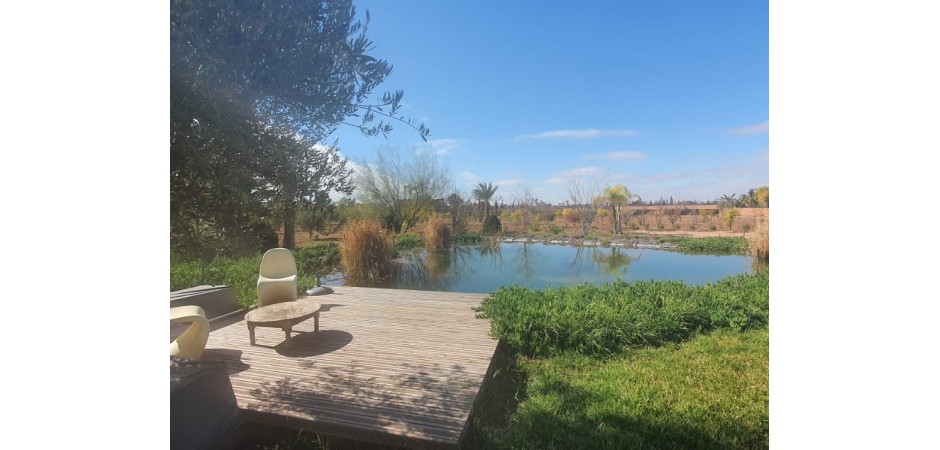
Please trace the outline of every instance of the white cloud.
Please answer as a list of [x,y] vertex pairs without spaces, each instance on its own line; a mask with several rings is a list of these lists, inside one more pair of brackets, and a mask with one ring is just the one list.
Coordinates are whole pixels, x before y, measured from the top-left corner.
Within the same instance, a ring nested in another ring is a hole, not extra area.
[[585,138],[608,137],[627,137],[636,135],[634,131],[625,129],[604,130],[592,129],[567,129],[547,131],[536,134],[515,136],[514,141],[532,139],[576,138],[582,139]]
[[573,176],[578,176],[591,175],[596,174],[603,171],[603,169],[599,167],[595,166],[589,166],[591,167],[586,167],[574,169],[565,172]]
[[581,160],[604,159],[616,160],[625,159],[644,159],[648,156],[645,153],[637,151],[616,151],[600,154],[590,154],[582,156]]
[[727,130],[728,133],[733,135],[740,136],[744,136],[761,134],[769,132],[769,120],[761,123]]
[[464,171],[459,174],[459,177],[467,184],[472,184],[477,183],[480,179],[478,176],[470,172]]
[[431,139],[426,143],[436,155],[447,155],[452,154],[455,149],[467,141],[463,139]]

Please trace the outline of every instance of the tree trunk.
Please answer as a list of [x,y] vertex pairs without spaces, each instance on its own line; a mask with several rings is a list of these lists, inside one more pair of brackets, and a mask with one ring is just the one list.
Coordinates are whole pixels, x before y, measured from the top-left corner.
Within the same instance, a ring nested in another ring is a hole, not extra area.
[[611,214],[613,225],[613,232],[616,236],[616,234],[620,234],[619,231],[619,220],[617,214],[617,209],[616,205],[612,204],[611,204],[610,208],[611,210]]
[[284,234],[281,247],[291,250],[294,250],[295,246],[295,234],[296,206],[293,198],[289,197],[285,199],[283,206],[284,208],[283,218],[284,228]]

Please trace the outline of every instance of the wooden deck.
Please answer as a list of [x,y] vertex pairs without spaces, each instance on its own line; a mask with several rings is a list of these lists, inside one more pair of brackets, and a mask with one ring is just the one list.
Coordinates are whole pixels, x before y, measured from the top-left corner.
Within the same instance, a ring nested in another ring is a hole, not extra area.
[[335,293],[309,298],[322,304],[319,333],[313,334],[313,319],[295,326],[289,345],[282,330],[275,328],[256,328],[256,346],[250,346],[247,325],[243,319],[211,332],[203,359],[225,361],[238,404],[246,420],[306,430],[348,439],[395,446],[441,448],[456,447],[467,424],[469,414],[489,368],[498,341],[488,335],[490,321],[476,318],[470,307],[478,305],[485,294],[473,294],[347,287],[334,287]]

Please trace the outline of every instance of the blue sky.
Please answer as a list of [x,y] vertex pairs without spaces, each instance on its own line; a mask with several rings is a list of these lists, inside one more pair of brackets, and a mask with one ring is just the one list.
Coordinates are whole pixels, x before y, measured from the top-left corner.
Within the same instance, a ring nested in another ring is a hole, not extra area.
[[498,184],[506,202],[525,184],[543,201],[558,202],[565,200],[565,182],[572,173],[612,184],[622,183],[644,199],[707,200],[769,184],[768,3],[748,1],[712,3],[688,1],[570,3],[566,2],[435,2],[409,1],[356,1],[359,14],[370,11],[368,35],[376,43],[372,55],[389,61],[395,69],[377,91],[405,90],[403,114],[425,123],[432,131],[426,145],[412,129],[400,124],[388,138],[366,138],[353,128],[343,127],[334,134],[342,153],[357,162],[368,158],[381,148],[431,149],[447,164],[457,189],[467,192],[480,181]]

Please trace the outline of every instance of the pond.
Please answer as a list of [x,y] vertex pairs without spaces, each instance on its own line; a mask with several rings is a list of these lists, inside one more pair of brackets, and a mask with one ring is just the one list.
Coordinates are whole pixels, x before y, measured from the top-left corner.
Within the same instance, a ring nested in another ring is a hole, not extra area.
[[533,288],[541,288],[577,284],[605,284],[620,279],[627,282],[642,280],[680,280],[688,284],[703,284],[717,281],[728,276],[754,272],[752,258],[748,256],[686,254],[671,250],[557,245],[538,243],[500,243],[487,246],[460,246],[448,250],[430,251],[417,249],[405,252],[393,266],[392,275],[386,279],[368,282],[345,280],[340,273],[323,278],[323,285],[340,285],[478,293],[489,293],[501,286],[516,284]]

